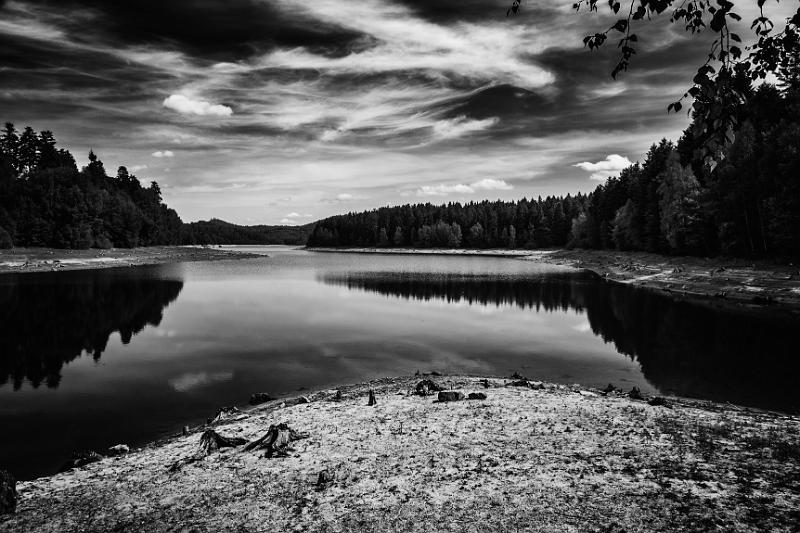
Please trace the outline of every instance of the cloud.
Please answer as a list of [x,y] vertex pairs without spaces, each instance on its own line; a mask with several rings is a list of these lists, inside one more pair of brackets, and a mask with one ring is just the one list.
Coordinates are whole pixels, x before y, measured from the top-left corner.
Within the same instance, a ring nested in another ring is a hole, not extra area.
[[160,158],[170,158],[174,157],[174,153],[170,150],[160,151],[161,150],[154,152],[151,154],[153,157]]
[[469,120],[463,115],[455,118],[438,121],[433,124],[433,129],[435,136],[441,139],[450,139],[464,136],[471,133],[486,130],[496,125],[500,121],[496,116],[481,120]]
[[289,218],[282,218],[280,221],[281,224],[293,225],[297,223],[297,222]]
[[472,194],[480,190],[510,190],[514,187],[503,180],[491,179],[484,179],[468,185],[464,184],[451,184],[453,185],[442,184],[430,186],[426,185],[419,188],[416,192],[416,196],[445,196],[453,194]]
[[617,154],[612,154],[607,156],[605,160],[602,160],[595,163],[587,162],[579,163],[572,165],[592,173],[589,179],[601,181],[618,174],[624,169],[634,164],[628,158]]
[[182,114],[205,116],[227,117],[233,114],[233,109],[225,105],[213,104],[203,100],[193,99],[181,94],[172,94],[163,101],[163,106],[176,111]]
[[284,216],[288,219],[289,218],[311,218],[314,216],[311,214],[303,214],[296,212],[292,212]]
[[510,190],[514,187],[503,180],[500,180],[488,178],[476,182],[471,184],[471,188],[478,190]]
[[128,171],[131,173],[147,169],[149,168],[147,164],[144,164],[140,165],[135,165],[127,167]]

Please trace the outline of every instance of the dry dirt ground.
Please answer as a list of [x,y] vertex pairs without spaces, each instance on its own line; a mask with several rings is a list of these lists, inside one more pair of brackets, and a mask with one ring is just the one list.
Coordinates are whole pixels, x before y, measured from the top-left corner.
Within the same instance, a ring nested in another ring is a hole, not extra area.
[[0,273],[9,272],[32,272],[89,269],[196,261],[207,261],[246,257],[252,255],[223,249],[182,246],[156,246],[130,249],[119,248],[104,250],[95,249],[81,250],[71,250],[44,248],[17,248],[13,250],[0,250]]
[[[250,411],[230,413],[212,425],[220,435],[251,441],[263,435],[271,424],[284,423],[307,437],[293,442],[287,457],[266,458],[263,451],[246,451],[243,445],[223,448],[172,471],[170,466],[197,453],[203,427],[116,458],[107,458],[73,471],[18,484],[20,499],[16,515],[0,519],[0,532],[139,531],[143,532],[292,531],[556,531],[584,532],[681,531],[797,531],[800,520],[800,421],[797,417],[669,397],[666,406],[574,386],[531,383],[527,386],[510,386],[510,380],[450,376],[431,378],[450,389],[487,394],[487,399],[443,403],[411,393],[419,378],[393,378],[343,388],[340,400],[332,389],[308,395],[309,403],[273,402]],[[367,389],[376,391],[377,406],[367,407]]]

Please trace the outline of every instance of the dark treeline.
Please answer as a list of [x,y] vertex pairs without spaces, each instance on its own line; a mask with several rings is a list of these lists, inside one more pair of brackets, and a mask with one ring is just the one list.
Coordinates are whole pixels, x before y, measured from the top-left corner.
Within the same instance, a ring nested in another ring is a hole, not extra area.
[[19,389],[27,379],[34,388],[43,383],[52,388],[59,386],[62,366],[86,353],[97,361],[106,349],[110,335],[117,331],[124,345],[148,325],[158,326],[161,322],[164,308],[177,298],[184,286],[181,280],[142,276],[140,271],[134,274],[126,270],[102,269],[95,271],[4,275],[0,281],[0,385],[12,381],[15,389]]
[[160,188],[154,180],[146,188],[124,167],[120,167],[115,176],[108,176],[102,163],[93,152],[89,153],[89,165],[79,170],[73,157],[67,150],[57,148],[53,134],[47,130],[37,134],[30,126],[19,132],[8,122],[0,136],[0,249],[15,246],[45,246],[63,248],[89,248],[130,247],[163,244],[176,244],[180,243],[182,223],[176,212],[163,204]]
[[313,223],[301,226],[270,226],[266,225],[244,226],[233,224],[217,219],[212,219],[208,221],[201,221],[184,224],[182,235],[182,244],[276,244],[301,245],[306,243],[313,227]]
[[775,316],[738,309],[723,310],[678,300],[672,297],[620,284],[597,283],[595,274],[581,272],[540,278],[448,275],[419,273],[327,275],[319,279],[324,283],[401,298],[426,301],[431,299],[494,306],[509,306],[551,312],[577,311],[585,314],[593,333],[639,363],[645,377],[660,390],[681,395],[794,411],[800,410],[800,392],[794,384],[800,365],[800,360],[795,356],[798,319],[784,314]]
[[800,135],[800,88],[793,82],[780,90],[768,84],[751,90],[747,105],[740,108],[730,143],[718,149],[718,164],[703,159],[700,125],[694,121],[676,144],[665,140],[653,145],[642,163],[634,164],[588,194],[511,202],[494,202],[405,205],[331,217],[318,222],[307,244],[314,246],[343,246],[485,248],[533,248],[563,246],[633,250],[673,254],[790,258],[800,256]]

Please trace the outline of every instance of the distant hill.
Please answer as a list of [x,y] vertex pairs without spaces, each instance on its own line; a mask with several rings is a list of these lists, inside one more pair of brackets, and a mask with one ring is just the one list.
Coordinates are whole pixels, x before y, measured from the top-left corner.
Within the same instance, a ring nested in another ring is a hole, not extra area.
[[234,224],[213,218],[207,221],[201,221],[184,224],[181,233],[182,244],[274,244],[305,245],[316,223],[311,223],[301,226],[276,226],[262,225],[246,226]]

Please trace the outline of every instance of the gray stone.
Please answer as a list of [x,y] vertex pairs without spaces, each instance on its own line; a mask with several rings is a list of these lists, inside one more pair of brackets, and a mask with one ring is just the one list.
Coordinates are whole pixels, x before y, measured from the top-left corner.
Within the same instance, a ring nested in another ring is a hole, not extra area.
[[256,393],[252,394],[249,401],[250,405],[256,405],[264,403],[277,399],[273,397],[267,393],[262,392],[260,393]]
[[117,456],[126,454],[130,452],[130,447],[125,444],[118,444],[108,448],[108,452],[107,452],[109,456]]
[[438,394],[438,400],[441,402],[446,402],[464,400],[465,396],[462,392],[458,391],[440,391]]
[[473,400],[483,400],[487,399],[487,395],[483,393],[477,392],[478,393],[474,392],[473,393],[469,393],[468,398],[468,399]]

